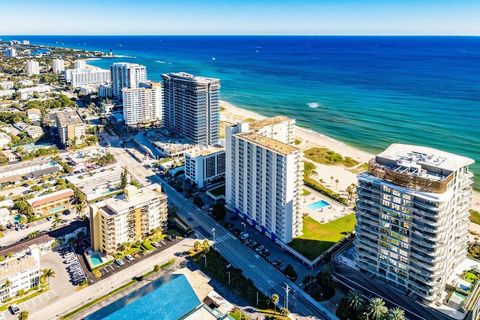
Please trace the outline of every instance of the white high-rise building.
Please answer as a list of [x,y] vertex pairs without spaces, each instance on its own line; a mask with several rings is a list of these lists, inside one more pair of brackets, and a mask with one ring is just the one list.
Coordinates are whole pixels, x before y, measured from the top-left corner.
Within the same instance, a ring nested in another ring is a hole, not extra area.
[[60,73],[64,71],[65,70],[64,61],[65,60],[59,59],[54,59],[52,63],[52,71],[55,73]]
[[77,87],[83,85],[98,85],[109,82],[111,77],[109,70],[98,68],[92,68],[88,69],[72,69],[66,70],[65,75],[65,79],[69,84],[70,82],[73,87]]
[[217,181],[225,176],[225,149],[217,147],[208,147],[206,148],[198,149],[186,152],[185,155],[185,177],[196,184],[199,188],[203,188],[207,184]]
[[30,60],[26,62],[25,69],[25,73],[29,76],[35,75],[39,75],[40,73],[40,69],[38,61]]
[[220,83],[219,79],[208,78],[195,76],[187,73],[172,73],[162,75],[163,81],[163,122],[164,126],[173,132],[188,139],[196,144],[207,145],[213,145],[218,143],[220,138],[219,132],[220,118],[220,104],[219,99]]
[[125,124],[128,126],[142,126],[156,124],[160,124],[161,122],[162,107],[161,98],[161,85],[157,83],[148,82],[150,83],[141,83],[139,88],[125,88],[122,90],[123,98],[123,112]]
[[9,58],[14,57],[18,56],[17,55],[16,49],[12,47],[8,47],[10,48],[5,49],[4,53],[5,57]]
[[469,214],[471,203],[473,175],[468,168],[474,161],[468,158],[426,147],[398,144],[394,144],[370,161],[368,171],[358,176],[358,196],[356,218],[357,222],[355,243],[356,253],[356,263],[359,269],[375,276],[395,286],[427,303],[440,301],[448,279],[455,269],[466,257],[468,236]]
[[74,69],[86,69],[87,65],[86,66],[86,61],[84,60],[78,60],[74,61]]
[[138,88],[139,83],[147,81],[147,74],[146,67],[142,65],[130,63],[114,63],[111,67],[111,78],[113,93],[114,98],[118,99],[122,99],[122,89],[127,88]]
[[294,121],[285,117],[276,117],[253,123],[240,123],[226,128],[226,202],[229,209],[233,211],[252,225],[272,239],[284,243],[289,243],[302,232],[302,215],[300,211],[300,196],[299,191],[303,184],[303,172],[302,151],[298,148],[289,143],[294,135]]

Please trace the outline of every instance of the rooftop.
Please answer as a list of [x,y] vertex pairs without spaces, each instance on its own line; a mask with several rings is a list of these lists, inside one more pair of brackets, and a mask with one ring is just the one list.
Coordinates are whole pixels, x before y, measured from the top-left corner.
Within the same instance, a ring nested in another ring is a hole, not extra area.
[[52,202],[60,200],[67,198],[73,197],[74,193],[72,189],[66,189],[58,191],[48,194],[33,198],[26,201],[34,208],[51,202]]
[[206,84],[214,82],[220,82],[220,80],[215,78],[210,78],[198,76],[195,76],[191,74],[184,72],[178,72],[176,73],[170,73],[162,75],[163,79],[168,78],[168,79],[173,78],[178,79],[189,82],[193,82],[202,84]]
[[205,156],[213,154],[220,152],[224,152],[226,150],[223,148],[211,146],[205,148],[197,149],[187,152],[186,151],[186,155],[189,155],[190,157]]
[[20,272],[36,267],[40,268],[37,260],[33,256],[27,255],[19,259],[11,259],[0,265],[0,279],[15,275]]
[[56,114],[57,122],[60,127],[65,127],[69,125],[80,125],[84,123],[76,111],[63,111],[61,112],[57,112]]
[[474,163],[472,159],[443,151],[427,147],[401,144],[393,144],[384,151],[376,156],[375,161],[379,165],[395,172],[441,181],[448,177],[451,173],[463,167],[470,165]]
[[274,152],[279,153],[283,155],[287,155],[295,153],[301,151],[297,147],[284,143],[274,139],[268,138],[262,135],[256,133],[250,132],[238,134],[237,133],[236,137],[246,140],[250,142],[269,149]]
[[157,184],[156,184],[138,189],[133,186],[128,186],[124,195],[120,195],[116,197],[107,199],[103,201],[96,203],[95,206],[99,208],[103,211],[109,215],[121,214],[130,209],[143,204],[143,203],[159,198],[166,198],[165,194],[161,192],[161,186]]
[[255,130],[260,129],[264,127],[277,124],[288,121],[295,121],[285,116],[274,116],[276,117],[272,117],[261,120],[254,121],[249,124],[250,129]]

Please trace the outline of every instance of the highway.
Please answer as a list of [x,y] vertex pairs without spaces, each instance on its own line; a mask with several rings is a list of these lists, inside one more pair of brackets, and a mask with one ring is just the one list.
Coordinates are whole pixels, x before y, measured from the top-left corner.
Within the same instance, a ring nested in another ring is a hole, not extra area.
[[126,167],[137,180],[144,184],[155,183],[161,184],[170,204],[178,208],[178,214],[188,222],[197,233],[206,238],[213,240],[213,233],[211,229],[215,228],[215,247],[227,261],[237,268],[242,270],[244,275],[251,280],[260,291],[269,296],[275,293],[280,297],[280,305],[284,306],[286,295],[285,288],[287,284],[290,288],[288,299],[288,308],[291,313],[296,314],[304,318],[329,320],[338,319],[335,314],[317,302],[281,273],[233,236],[230,232],[170,186],[166,182],[153,172],[145,168],[121,148],[118,139],[106,136],[107,141],[112,145],[111,151],[117,158],[122,165]]

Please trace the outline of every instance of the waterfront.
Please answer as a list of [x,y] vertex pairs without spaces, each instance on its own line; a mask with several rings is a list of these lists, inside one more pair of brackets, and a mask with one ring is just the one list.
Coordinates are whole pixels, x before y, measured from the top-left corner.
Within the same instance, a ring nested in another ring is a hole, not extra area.
[[480,187],[480,148],[477,140],[480,135],[480,128],[477,124],[480,120],[480,87],[478,83],[480,68],[480,41],[478,37],[225,37],[127,36],[30,36],[32,43],[109,51],[130,57],[89,61],[90,64],[107,68],[115,61],[133,61],[147,66],[150,79],[159,80],[162,73],[180,70],[220,78],[222,82],[222,98],[240,107],[268,116],[283,114],[296,119],[298,125],[327,135],[368,152],[375,153],[394,142],[425,145],[471,157],[477,162],[472,168],[476,175],[476,188]]

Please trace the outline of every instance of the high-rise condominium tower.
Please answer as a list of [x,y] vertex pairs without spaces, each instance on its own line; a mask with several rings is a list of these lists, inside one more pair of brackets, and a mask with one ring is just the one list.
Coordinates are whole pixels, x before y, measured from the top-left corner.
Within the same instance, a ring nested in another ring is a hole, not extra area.
[[240,123],[226,128],[226,200],[228,207],[241,217],[273,240],[279,240],[284,243],[288,243],[302,232],[302,216],[300,210],[300,198],[299,191],[302,185],[303,168],[302,151],[291,144],[294,133],[294,121],[285,117],[277,117],[251,123]]
[[195,76],[185,73],[171,73],[162,75],[163,81],[163,123],[165,127],[197,144],[206,145],[210,145],[218,143],[219,139],[219,133],[220,111],[219,100],[220,80],[216,79]]
[[370,161],[368,172],[359,175],[358,196],[356,217],[357,221],[355,245],[356,249],[356,262],[360,270],[368,272],[425,302],[438,301],[449,277],[455,268],[466,256],[468,219],[472,192],[472,173],[467,169],[474,161],[468,158],[430,148],[410,145],[394,144]]
[[123,112],[125,124],[128,126],[143,126],[160,123],[161,119],[161,85],[158,83],[149,82],[147,83],[140,83],[139,88],[125,88],[122,90],[123,94]]
[[145,82],[147,79],[147,74],[146,67],[142,65],[129,63],[114,63],[111,67],[112,86],[114,99],[122,100],[122,89],[127,88],[137,88],[140,82]]

